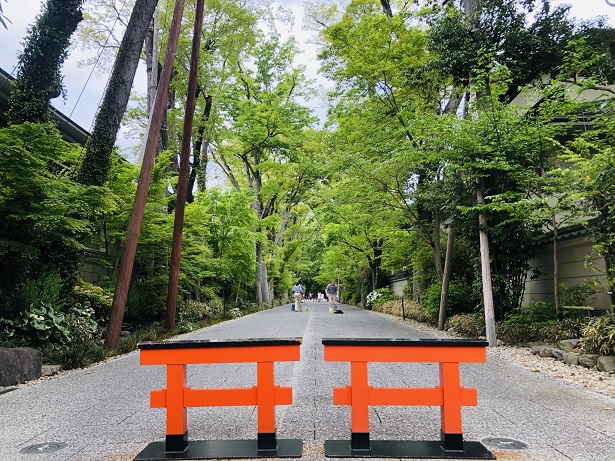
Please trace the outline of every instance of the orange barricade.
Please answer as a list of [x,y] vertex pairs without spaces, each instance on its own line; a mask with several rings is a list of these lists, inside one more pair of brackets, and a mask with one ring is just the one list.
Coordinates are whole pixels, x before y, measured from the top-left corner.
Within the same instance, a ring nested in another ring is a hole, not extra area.
[[[325,361],[350,362],[350,386],[333,388],[333,404],[338,405],[351,405],[351,441],[329,440],[325,441],[325,452],[327,457],[402,457],[425,458],[469,458],[494,459],[493,455],[479,442],[464,442],[462,434],[461,406],[477,406],[477,394],[475,389],[460,386],[459,362],[485,362],[487,341],[478,340],[442,340],[432,339],[424,340],[402,339],[323,339]],[[369,441],[369,405],[432,406],[441,406],[441,441]],[[376,388],[368,384],[368,362],[439,362],[440,385],[433,388]]]
[[[193,459],[251,457],[301,457],[302,440],[277,440],[275,430],[275,405],[292,405],[292,388],[275,385],[273,362],[300,360],[301,339],[251,339],[219,341],[207,340],[144,342],[138,344],[141,365],[165,365],[167,372],[166,388],[151,391],[150,404],[151,408],[166,408],[166,443],[154,442],[138,455],[134,460],[175,459],[181,453],[180,458]],[[188,441],[187,407],[226,406],[258,406],[258,436],[256,440]],[[254,361],[257,365],[257,385],[249,388],[205,389],[193,389],[187,386],[187,364],[245,363]]]

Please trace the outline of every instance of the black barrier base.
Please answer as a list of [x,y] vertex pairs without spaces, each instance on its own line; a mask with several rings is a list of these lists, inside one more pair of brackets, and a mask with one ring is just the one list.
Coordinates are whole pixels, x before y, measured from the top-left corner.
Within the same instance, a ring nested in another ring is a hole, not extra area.
[[464,451],[447,451],[442,448],[440,441],[402,441],[370,440],[370,450],[352,450],[350,440],[325,440],[325,456],[335,458],[413,458],[436,459],[497,459],[484,445],[479,442],[463,442]]
[[277,449],[267,450],[259,450],[257,446],[257,440],[234,440],[188,441],[187,447],[184,452],[165,452],[165,442],[155,442],[151,443],[135,457],[133,461],[182,460],[189,460],[212,459],[220,458],[225,459],[250,458],[298,458],[302,456],[303,441],[299,439],[277,439]]

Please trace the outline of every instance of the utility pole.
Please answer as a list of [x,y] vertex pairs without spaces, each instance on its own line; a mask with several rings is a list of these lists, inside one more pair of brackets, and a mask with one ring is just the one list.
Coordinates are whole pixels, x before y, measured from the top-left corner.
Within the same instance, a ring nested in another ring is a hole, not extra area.
[[105,348],[112,349],[117,347],[119,343],[121,328],[131,277],[134,260],[155,160],[156,150],[162,122],[163,113],[166,102],[182,19],[185,4],[185,0],[176,0],[163,67],[155,99],[146,140],[145,152],[137,187],[135,198],[121,257],[117,283],[112,306],[105,342]]

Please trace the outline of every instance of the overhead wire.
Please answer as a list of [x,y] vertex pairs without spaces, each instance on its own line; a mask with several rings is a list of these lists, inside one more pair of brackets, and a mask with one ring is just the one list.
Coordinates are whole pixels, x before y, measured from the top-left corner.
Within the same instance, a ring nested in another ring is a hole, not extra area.
[[[98,53],[95,61],[83,87],[65,123],[65,127],[70,120],[86,89],[93,74],[110,39],[117,24],[126,5],[127,0],[123,0],[122,5],[119,11],[116,16],[115,20],[110,30],[105,42],[101,48]],[[109,80],[107,80],[104,90],[99,101],[96,110],[96,114],[99,109],[109,84]],[[95,117],[91,123],[89,131],[91,131],[93,127],[95,122]]]

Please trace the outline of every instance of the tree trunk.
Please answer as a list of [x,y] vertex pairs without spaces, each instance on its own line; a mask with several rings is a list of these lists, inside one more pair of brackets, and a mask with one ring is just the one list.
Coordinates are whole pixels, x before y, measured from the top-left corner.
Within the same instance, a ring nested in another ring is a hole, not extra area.
[[388,18],[392,18],[393,16],[392,9],[388,0],[380,0],[382,8],[384,13]]
[[148,114],[150,114],[154,103],[158,82],[159,73],[158,40],[158,13],[156,10],[155,12],[146,36],[145,42],[146,70],[148,84],[147,99],[147,104]]
[[165,327],[169,332],[175,327],[181,255],[182,239],[189,170],[189,161],[191,146],[191,139],[197,92],[197,85],[200,43],[203,25],[204,5],[204,0],[197,0],[193,36],[185,114],[182,141],[181,155],[175,209],[172,247],[171,264],[169,274],[169,278]]
[[[488,235],[486,229],[486,216],[482,211],[479,215],[479,231],[483,292],[483,298],[487,341],[492,348],[497,344],[496,338],[493,296],[491,273]],[[477,202],[480,206],[485,204],[483,186],[477,187]]]
[[449,231],[447,242],[444,271],[442,282],[442,287],[439,311],[438,328],[440,330],[444,330],[444,326],[446,318],[448,299],[448,294],[452,271],[454,240],[454,228],[451,224]]
[[435,270],[438,277],[439,281],[443,281],[443,274],[441,258],[441,250],[440,243],[441,231],[440,227],[441,223],[441,215],[439,209],[433,209],[433,240],[432,244]]
[[212,103],[213,99],[211,95],[205,96],[205,106],[197,131],[193,147],[193,162],[187,190],[187,202],[191,204],[194,200],[193,190],[198,176],[201,177],[198,183],[199,190],[205,190],[206,182],[207,157],[208,141],[203,145],[205,129],[205,124],[211,115]]
[[136,0],[128,25],[120,46],[109,82],[100,108],[96,116],[93,132],[86,145],[85,157],[78,174],[78,181],[83,184],[101,186],[105,184],[110,166],[111,154],[115,144],[121,121],[127,106],[134,78],[138,65],[146,34],[159,0]]
[[554,300],[555,309],[557,318],[561,317],[560,316],[559,289],[559,267],[557,242],[558,236],[558,227],[555,216],[554,214],[552,219],[553,225],[554,238],[553,243],[553,262],[554,266],[553,273]]
[[473,14],[475,10],[478,3],[478,0],[463,0],[464,10],[465,15],[469,15]]
[[421,272],[420,268],[417,262],[415,261],[413,262],[412,281],[412,285],[413,301],[416,303],[420,303],[420,296],[421,298],[420,287],[418,281],[418,277],[420,276]]
[[30,30],[25,40],[25,46],[19,57],[19,67],[10,97],[8,116],[10,123],[17,124],[25,122],[42,123],[50,120],[49,102],[62,94],[62,84],[61,69],[67,54],[67,50],[70,44],[70,38],[83,18],[81,8],[83,0],[48,0],[45,7]]
[[259,242],[257,242],[255,248],[256,262],[257,266],[256,267],[255,288],[256,302],[259,304],[269,304],[268,294],[267,272],[263,257],[262,248],[262,244]]

